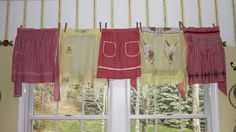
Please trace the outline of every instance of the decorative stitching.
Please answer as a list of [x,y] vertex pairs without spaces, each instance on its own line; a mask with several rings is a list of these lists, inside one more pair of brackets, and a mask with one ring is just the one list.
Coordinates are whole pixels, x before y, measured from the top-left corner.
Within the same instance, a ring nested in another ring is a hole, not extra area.
[[218,77],[222,75],[225,76],[226,75],[225,71],[219,72],[221,71],[210,71],[212,72],[208,72],[200,73],[200,75],[197,71],[194,75],[194,72],[193,74],[189,74],[188,77],[191,78],[196,78],[203,77],[201,78],[206,77],[204,78],[211,76],[213,76]]
[[132,67],[128,68],[113,68],[102,66],[98,66],[98,68],[100,68],[110,70],[120,71],[127,70],[132,70],[141,68],[141,66]]

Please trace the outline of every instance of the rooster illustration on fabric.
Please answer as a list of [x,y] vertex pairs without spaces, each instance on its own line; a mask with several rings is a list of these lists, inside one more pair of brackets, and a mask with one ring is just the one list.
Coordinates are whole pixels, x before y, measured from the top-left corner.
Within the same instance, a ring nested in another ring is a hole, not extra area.
[[154,53],[153,49],[152,44],[148,44],[144,43],[142,46],[142,47],[144,54],[144,55],[148,61],[152,64],[154,63]]
[[173,44],[170,44],[166,39],[165,41],[165,45],[164,52],[168,60],[170,65],[172,64],[174,59],[174,55],[176,50],[177,43]]

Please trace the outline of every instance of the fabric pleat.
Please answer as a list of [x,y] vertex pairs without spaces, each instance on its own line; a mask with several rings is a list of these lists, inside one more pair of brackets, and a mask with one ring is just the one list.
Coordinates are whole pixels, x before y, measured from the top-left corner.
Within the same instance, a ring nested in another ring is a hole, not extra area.
[[218,83],[219,85],[220,90],[227,96],[226,76],[225,55],[225,54],[223,46],[223,43],[220,37],[220,34],[219,27],[206,27],[196,28],[190,27],[184,29],[184,35],[187,42],[188,47],[187,64],[188,78],[188,82],[190,85],[199,83],[200,84],[214,83]]
[[58,60],[59,42],[58,29],[38,29],[22,28],[18,28],[14,47],[12,67],[12,80],[15,84],[14,85],[14,96],[22,96],[22,83],[54,83],[54,98],[57,102],[60,100],[59,81],[59,69]]

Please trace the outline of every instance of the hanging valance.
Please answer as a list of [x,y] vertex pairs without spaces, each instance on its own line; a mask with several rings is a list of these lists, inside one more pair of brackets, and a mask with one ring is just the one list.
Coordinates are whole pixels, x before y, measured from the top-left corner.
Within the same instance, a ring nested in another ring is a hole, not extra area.
[[123,29],[104,29],[100,32],[98,29],[84,30],[75,30],[69,29],[65,32],[60,33],[60,53],[59,49],[58,29],[29,29],[19,28],[14,47],[12,73],[12,81],[15,83],[14,88],[14,96],[21,96],[22,92],[21,87],[21,83],[39,83],[54,82],[54,96],[56,101],[60,100],[59,87],[59,58],[60,62],[60,82],[62,86],[78,84],[97,84],[106,85],[106,80],[97,78],[116,79],[131,79],[131,85],[136,88],[137,77],[140,77],[142,85],[158,85],[170,83],[176,84],[182,97],[185,98],[188,89],[187,84],[195,84],[218,83],[221,91],[227,95],[226,84],[225,55],[219,31],[219,27],[205,28],[184,28],[182,32],[177,28],[142,28],[141,32],[137,28]]

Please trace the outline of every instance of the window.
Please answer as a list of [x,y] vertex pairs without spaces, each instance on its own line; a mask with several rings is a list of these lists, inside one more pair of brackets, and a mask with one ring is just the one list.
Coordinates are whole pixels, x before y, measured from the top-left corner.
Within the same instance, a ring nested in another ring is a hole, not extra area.
[[25,84],[25,93],[20,102],[21,121],[19,126],[25,126],[20,128],[20,132],[122,132],[178,132],[219,132],[218,118],[217,89],[217,84],[199,85],[195,85],[190,87],[188,94],[189,97],[185,100],[182,99],[174,85],[148,86],[139,86],[137,90],[130,89],[130,85],[129,80],[110,80],[108,85],[104,86],[94,85],[83,85],[63,86],[61,89],[61,101],[57,103],[53,101],[52,84],[46,84],[33,85]]
[[109,120],[108,115],[108,101],[109,95],[107,86],[91,85],[90,84],[63,86],[61,89],[61,102],[55,102],[53,96],[53,84],[38,84],[36,85],[27,85],[26,90],[26,94],[25,101],[29,104],[26,110],[25,118],[28,118],[25,123],[26,127],[25,126],[24,132],[108,132],[108,125]]
[[128,93],[130,93],[130,117],[129,115],[130,123],[130,127],[131,131],[140,132],[146,132],[150,131],[155,132],[160,132],[164,131],[173,132],[179,131],[184,132],[207,132],[207,122],[208,118],[207,114],[208,112],[207,103],[207,96],[206,94],[208,89],[201,85],[195,85],[189,88],[188,94],[188,98],[184,101],[180,96],[177,88],[173,85],[162,85],[160,86],[140,86],[138,90],[132,90]]

